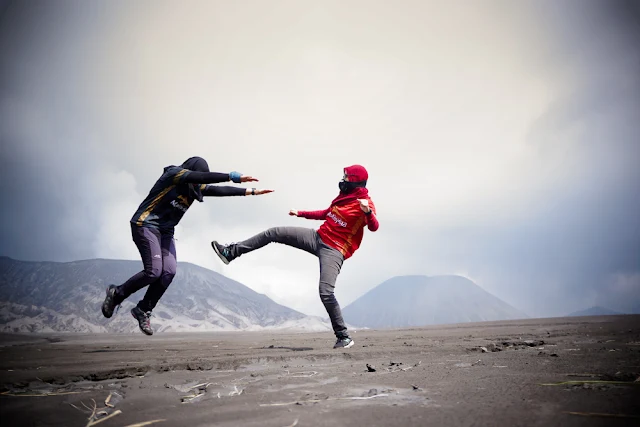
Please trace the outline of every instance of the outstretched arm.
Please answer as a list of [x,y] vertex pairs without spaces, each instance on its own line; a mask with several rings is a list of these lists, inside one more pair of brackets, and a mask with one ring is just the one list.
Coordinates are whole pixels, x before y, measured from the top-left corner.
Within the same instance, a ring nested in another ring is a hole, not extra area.
[[248,175],[247,177],[238,172],[225,173],[213,172],[205,172],[191,171],[186,169],[182,169],[178,172],[177,172],[173,179],[174,184],[184,183],[197,184],[212,184],[232,181],[236,183],[247,182],[254,182],[259,180]]
[[324,210],[312,211],[303,211],[291,210],[289,215],[296,216],[308,219],[317,220],[324,220],[330,209],[328,208]]
[[274,190],[267,190],[251,188],[246,189],[237,187],[227,186],[218,186],[201,184],[200,187],[203,196],[216,197],[241,196],[256,195],[260,195],[270,193]]

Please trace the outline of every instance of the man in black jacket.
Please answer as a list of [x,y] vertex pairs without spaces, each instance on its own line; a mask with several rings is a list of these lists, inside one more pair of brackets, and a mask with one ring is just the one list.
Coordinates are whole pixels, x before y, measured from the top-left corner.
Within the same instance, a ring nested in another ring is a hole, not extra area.
[[259,181],[255,178],[236,172],[226,173],[210,172],[207,162],[202,157],[191,157],[180,166],[168,166],[130,220],[132,236],[142,258],[144,269],[130,278],[120,286],[111,285],[107,288],[106,297],[102,306],[103,315],[108,318],[112,317],[115,307],[119,305],[129,296],[144,287],[148,286],[145,296],[130,312],[138,322],[142,332],[148,335],[154,334],[150,324],[150,317],[152,311],[172,281],[176,273],[176,253],[173,235],[175,228],[195,199],[202,203],[204,196],[222,197],[229,196],[262,195],[274,190],[243,189],[238,187],[206,185],[231,181],[238,183]]

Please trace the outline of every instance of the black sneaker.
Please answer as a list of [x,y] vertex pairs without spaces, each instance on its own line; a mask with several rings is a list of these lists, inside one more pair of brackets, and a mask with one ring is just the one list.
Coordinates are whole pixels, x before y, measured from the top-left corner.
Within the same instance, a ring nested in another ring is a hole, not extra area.
[[335,349],[340,348],[349,348],[353,346],[354,344],[354,340],[349,337],[341,337],[343,338],[338,338],[333,348]]
[[214,251],[224,263],[228,265],[234,258],[231,254],[231,253],[228,246],[220,245],[217,241],[213,241],[212,240],[211,245]]
[[140,330],[147,335],[152,335],[153,331],[151,328],[150,323],[151,311],[145,312],[137,306],[131,309],[131,313],[136,320],[138,321]]
[[107,318],[111,318],[114,312],[114,310],[118,305],[116,302],[116,285],[109,285],[106,291],[106,296],[104,301],[102,305],[102,311],[103,315]]

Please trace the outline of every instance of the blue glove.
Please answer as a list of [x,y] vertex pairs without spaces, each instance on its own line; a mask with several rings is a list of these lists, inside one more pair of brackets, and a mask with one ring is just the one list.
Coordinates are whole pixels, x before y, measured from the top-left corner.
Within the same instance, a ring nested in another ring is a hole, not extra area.
[[241,183],[241,179],[242,173],[235,171],[229,173],[229,176],[232,181],[236,183]]

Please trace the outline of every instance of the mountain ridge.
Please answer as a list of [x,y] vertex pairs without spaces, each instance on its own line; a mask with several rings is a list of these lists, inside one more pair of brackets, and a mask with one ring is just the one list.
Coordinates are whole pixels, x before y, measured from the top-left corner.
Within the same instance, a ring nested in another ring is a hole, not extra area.
[[611,315],[623,315],[624,313],[619,312],[600,306],[593,306],[586,309],[573,312],[567,315],[569,317],[592,316]]
[[[123,312],[129,310],[146,293],[146,287],[132,295],[123,303],[119,314],[110,319],[105,319],[99,310],[109,283],[119,284],[142,269],[141,261],[100,258],[65,262],[47,261],[22,261],[0,256],[0,331],[10,332],[54,330],[58,331],[107,332],[134,332],[138,326],[129,315],[122,316]],[[221,274],[189,262],[179,262],[176,277],[154,311],[152,325],[156,331],[182,330],[245,330],[282,329],[320,331],[331,329],[328,320],[315,316],[309,316],[280,304],[240,283]]]
[[391,278],[378,285],[344,308],[344,318],[350,323],[360,327],[381,328],[396,328],[483,321],[518,319],[529,317],[483,289],[469,279],[456,275],[429,276],[421,275],[404,275]]

